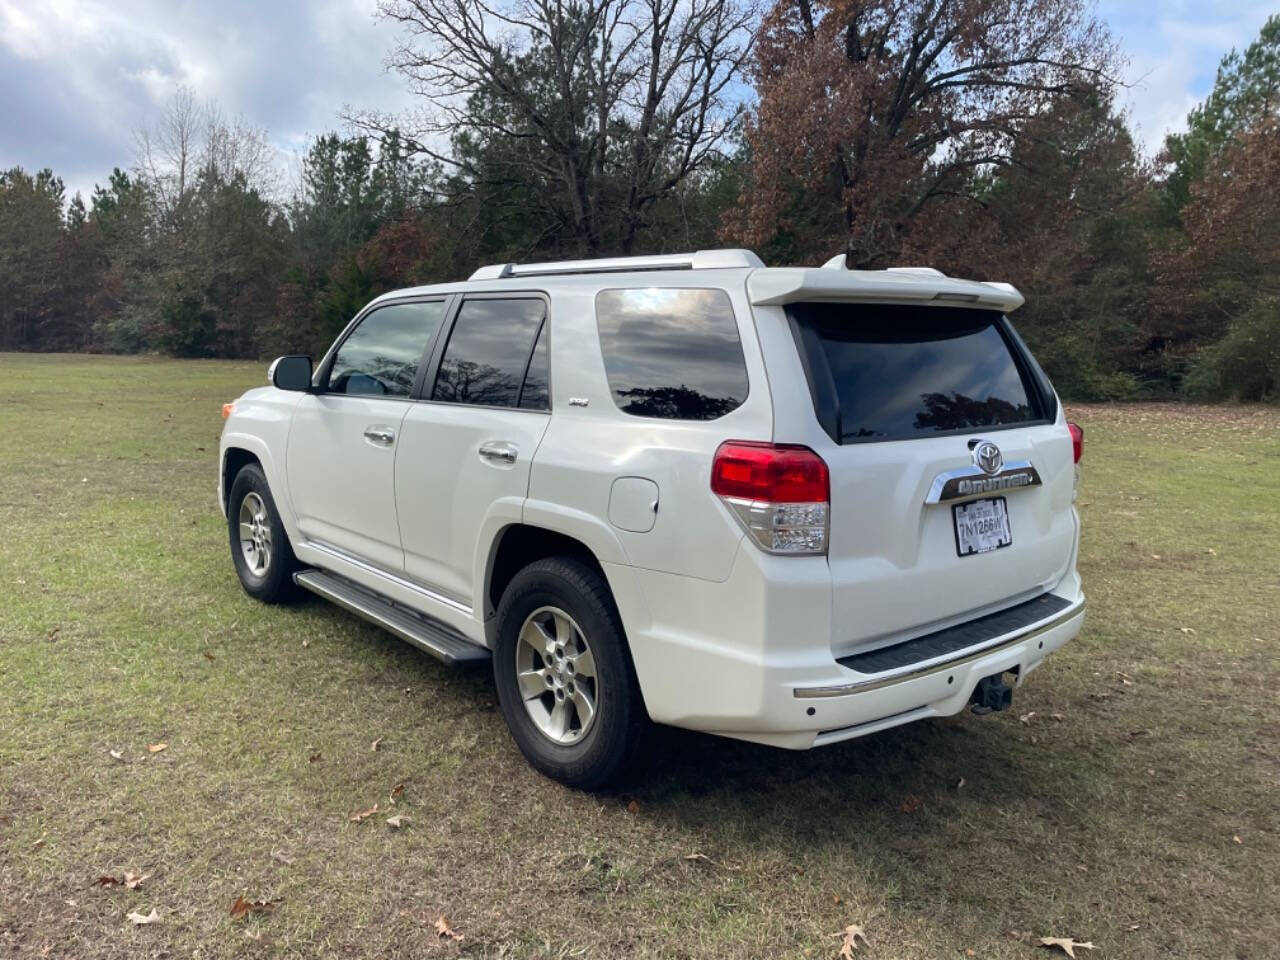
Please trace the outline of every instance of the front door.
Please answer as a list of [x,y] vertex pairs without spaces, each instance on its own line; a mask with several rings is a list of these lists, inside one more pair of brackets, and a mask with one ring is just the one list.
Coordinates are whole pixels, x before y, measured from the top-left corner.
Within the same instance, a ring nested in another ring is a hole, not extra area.
[[372,310],[351,329],[322,375],[316,394],[306,396],[295,409],[289,435],[286,464],[288,483],[300,531],[307,540],[331,547],[393,573],[404,567],[394,496],[394,464],[402,426],[429,347],[444,317],[446,300],[391,303]]
[[474,603],[477,546],[483,526],[494,517],[518,518],[528,489],[530,465],[549,420],[548,336],[545,300],[531,295],[464,298],[454,321],[433,382],[423,386],[424,401],[413,405],[403,421],[395,467],[395,488],[407,575],[424,585],[469,607]]

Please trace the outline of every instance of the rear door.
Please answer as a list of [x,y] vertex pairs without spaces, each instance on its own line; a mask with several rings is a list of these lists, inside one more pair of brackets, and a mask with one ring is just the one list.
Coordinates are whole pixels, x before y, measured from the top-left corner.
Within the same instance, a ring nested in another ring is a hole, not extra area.
[[833,648],[838,655],[875,647],[1025,600],[1051,589],[1067,571],[1074,550],[1073,465],[1070,440],[1053,392],[1000,313],[976,308],[831,302],[791,304],[785,309],[801,358],[821,433],[817,450],[831,469],[829,561],[833,583]]
[[424,385],[422,402],[413,405],[403,421],[395,465],[395,496],[408,576],[461,605],[472,607],[478,542],[485,522],[518,522],[527,493],[531,461],[548,424],[550,410],[547,301],[538,294],[474,295],[462,299],[443,348]]

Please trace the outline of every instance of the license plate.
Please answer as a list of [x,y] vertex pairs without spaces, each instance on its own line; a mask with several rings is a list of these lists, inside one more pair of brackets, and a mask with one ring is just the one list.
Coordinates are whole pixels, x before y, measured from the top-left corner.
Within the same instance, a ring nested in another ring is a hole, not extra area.
[[1012,538],[1005,497],[975,500],[953,506],[956,547],[959,556],[984,553],[1008,546],[1012,543]]

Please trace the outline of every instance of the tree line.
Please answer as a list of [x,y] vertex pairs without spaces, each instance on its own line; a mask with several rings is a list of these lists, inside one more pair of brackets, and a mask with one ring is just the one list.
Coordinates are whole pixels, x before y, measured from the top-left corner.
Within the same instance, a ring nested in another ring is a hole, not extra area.
[[956,275],[1013,282],[1029,298],[1014,320],[1065,397],[1074,399],[1191,398],[1275,401],[1280,390],[1280,16],[1268,19],[1255,43],[1222,59],[1212,91],[1154,159],[1143,156],[1116,105],[1123,55],[1086,0],[780,0],[764,12],[738,0],[381,0],[380,13],[401,28],[389,61],[422,105],[406,116],[363,111],[342,117],[346,131],[317,137],[302,158],[295,184],[283,185],[268,137],[180,89],[157,122],[138,130],[136,156],[85,197],[70,197],[53,170],[0,172],[0,350],[161,352],[182,357],[268,357],[287,352],[320,352],[369,298],[399,286],[463,278],[479,263],[682,250],[729,244],[753,247],[770,264],[817,264],[842,251],[855,269],[927,264]]

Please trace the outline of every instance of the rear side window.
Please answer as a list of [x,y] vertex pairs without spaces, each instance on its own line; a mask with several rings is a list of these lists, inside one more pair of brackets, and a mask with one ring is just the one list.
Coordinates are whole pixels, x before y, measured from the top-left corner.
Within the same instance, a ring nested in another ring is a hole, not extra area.
[[444,315],[445,305],[443,301],[389,304],[367,314],[339,347],[329,373],[327,390],[332,393],[401,397],[407,397],[411,391],[428,342],[436,334]]
[[[544,318],[545,306],[541,299],[473,299],[462,304],[450,334],[431,397],[435,400],[479,405],[514,407],[521,406],[521,392]],[[546,373],[542,371],[544,395]]]
[[1039,392],[1031,385],[1025,368],[1028,360],[1020,355],[1000,313],[962,308],[827,303],[793,305],[787,309],[794,324],[819,418],[827,432],[841,443],[905,439],[957,431],[1014,426],[1045,419]]
[[682,420],[710,420],[725,415],[744,403],[748,387],[746,367],[733,309],[727,293],[721,289],[651,288],[603,290],[596,297],[597,321],[604,362],[611,391],[618,409],[630,415]]

